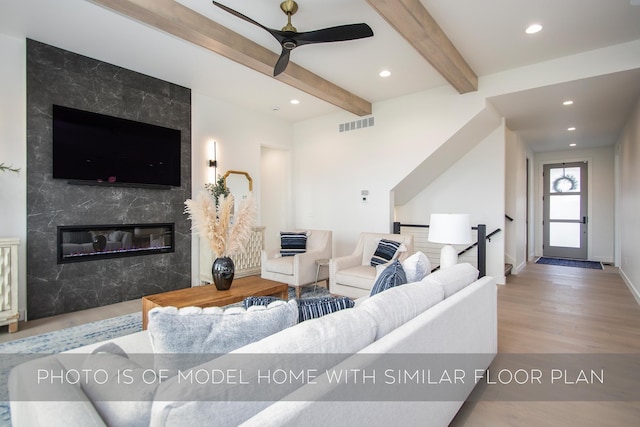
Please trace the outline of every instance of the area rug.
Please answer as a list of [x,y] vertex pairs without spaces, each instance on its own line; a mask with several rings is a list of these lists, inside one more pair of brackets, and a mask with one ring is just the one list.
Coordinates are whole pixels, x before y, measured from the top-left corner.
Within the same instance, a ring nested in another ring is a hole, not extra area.
[[0,343],[0,427],[11,427],[11,421],[8,400],[7,382],[10,370],[16,365],[27,360],[69,350],[86,345],[110,339],[140,331],[142,327],[142,317],[140,312],[98,321],[12,341]]
[[[12,341],[0,343],[0,427],[11,427],[11,422],[7,382],[10,370],[16,365],[31,359],[61,352],[98,342],[115,338],[143,330],[141,313],[138,312],[98,321]],[[301,298],[307,298],[328,295],[326,288],[321,285],[316,288],[312,286],[302,287]],[[295,288],[289,286],[289,299],[295,298]],[[243,303],[238,303],[231,306],[237,306]]]
[[578,260],[564,259],[557,258],[541,257],[535,262],[538,264],[542,264],[563,266],[602,270],[603,268],[602,264],[599,262]]

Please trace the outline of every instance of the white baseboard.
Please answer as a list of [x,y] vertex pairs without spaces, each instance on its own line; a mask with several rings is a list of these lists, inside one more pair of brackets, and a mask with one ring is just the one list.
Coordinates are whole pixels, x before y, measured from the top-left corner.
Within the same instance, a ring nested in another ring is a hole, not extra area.
[[640,293],[626,275],[622,269],[619,269],[619,273],[620,275],[631,292],[637,303],[640,305]]
[[522,271],[526,266],[527,262],[525,261],[526,262],[522,262],[520,265],[516,266],[512,272],[512,274],[516,275]]
[[589,258],[590,261],[594,261],[603,263],[608,264],[613,264],[614,262],[614,260],[610,257],[593,257]]

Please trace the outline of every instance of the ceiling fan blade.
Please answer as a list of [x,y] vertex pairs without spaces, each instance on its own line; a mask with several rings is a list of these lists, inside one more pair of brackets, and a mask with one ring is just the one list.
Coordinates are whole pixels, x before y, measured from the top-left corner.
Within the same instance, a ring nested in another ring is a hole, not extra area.
[[275,66],[274,71],[274,77],[282,73],[286,68],[289,62],[290,52],[291,52],[289,49],[283,48],[282,52]]
[[279,37],[273,32],[277,30],[271,29],[248,17],[222,4],[212,0],[213,5],[214,5],[231,14],[237,17],[255,25],[267,31],[273,35],[279,40]]
[[361,23],[357,24],[351,24],[327,28],[313,31],[297,33],[292,37],[297,42],[298,46],[306,44],[345,41],[370,37],[374,35],[372,29],[366,23]]

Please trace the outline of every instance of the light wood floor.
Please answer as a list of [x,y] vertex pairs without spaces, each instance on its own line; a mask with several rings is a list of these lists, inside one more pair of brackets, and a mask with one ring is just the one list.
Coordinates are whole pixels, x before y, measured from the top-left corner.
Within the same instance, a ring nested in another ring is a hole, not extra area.
[[[633,353],[640,356],[640,307],[620,276],[617,268],[606,266],[603,271],[577,268],[542,265],[530,263],[518,276],[508,276],[507,285],[498,287],[498,347],[500,353]],[[640,425],[640,402],[496,402],[482,401],[474,403],[465,403],[451,425],[455,427],[544,426],[567,426],[594,427],[633,426]]]
[[58,315],[26,322],[20,322],[18,332],[12,333],[8,333],[8,326],[0,327],[0,343],[53,331],[96,321],[136,312],[141,312],[142,304],[141,299],[137,299],[111,305]]
[[[518,276],[508,276],[507,285],[498,287],[498,346],[501,353],[640,353],[640,307],[614,267],[606,266],[604,271],[544,265],[530,263]],[[452,423],[453,427],[549,426],[610,427],[640,425],[640,402],[493,402],[481,401],[464,405]],[[19,332],[10,335],[3,326],[0,336],[1,342],[141,310],[141,300],[135,300],[99,308],[21,323]]]

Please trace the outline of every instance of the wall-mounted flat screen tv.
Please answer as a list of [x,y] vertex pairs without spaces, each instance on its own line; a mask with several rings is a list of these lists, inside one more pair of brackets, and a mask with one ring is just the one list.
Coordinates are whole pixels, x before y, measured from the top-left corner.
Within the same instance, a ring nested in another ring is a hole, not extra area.
[[75,183],[90,183],[94,184],[168,187],[181,185],[180,165],[181,135],[180,130],[89,112],[53,104],[53,179],[67,179]]

